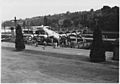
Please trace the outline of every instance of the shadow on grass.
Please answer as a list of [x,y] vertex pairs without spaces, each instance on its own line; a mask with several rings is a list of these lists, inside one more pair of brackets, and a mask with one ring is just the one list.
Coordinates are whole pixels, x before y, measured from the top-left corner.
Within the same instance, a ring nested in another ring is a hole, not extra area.
[[61,58],[72,59],[79,60],[83,61],[90,62],[88,57],[87,56],[79,55],[74,55],[61,53],[52,52],[42,51],[31,50],[27,49],[20,51],[19,51],[12,47],[2,47],[2,49],[11,50],[9,51],[16,52],[22,52],[27,54],[27,53],[31,54],[35,54],[39,55],[40,54],[41,55],[54,57]]
[[17,50],[16,48],[10,47],[2,47],[2,49],[10,50],[14,52],[20,52],[25,50]]
[[23,50],[18,50],[15,49],[11,51],[18,52],[25,51]]

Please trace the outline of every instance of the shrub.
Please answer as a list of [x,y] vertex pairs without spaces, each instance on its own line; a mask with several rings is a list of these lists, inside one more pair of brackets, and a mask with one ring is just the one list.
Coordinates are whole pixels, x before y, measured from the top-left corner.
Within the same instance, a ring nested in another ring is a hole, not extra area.
[[20,25],[17,25],[16,29],[16,33],[15,46],[16,50],[21,50],[25,49],[25,46],[23,37],[22,30]]
[[93,33],[93,40],[90,53],[90,60],[93,62],[100,62],[105,61],[105,51],[102,38],[102,34],[100,29],[97,25]]

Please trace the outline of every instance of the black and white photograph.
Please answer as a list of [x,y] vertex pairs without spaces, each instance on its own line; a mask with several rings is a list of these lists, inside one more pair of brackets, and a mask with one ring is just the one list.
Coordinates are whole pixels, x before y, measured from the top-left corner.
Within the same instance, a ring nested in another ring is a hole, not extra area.
[[119,0],[1,0],[1,14],[0,18],[1,22],[1,83],[119,83]]

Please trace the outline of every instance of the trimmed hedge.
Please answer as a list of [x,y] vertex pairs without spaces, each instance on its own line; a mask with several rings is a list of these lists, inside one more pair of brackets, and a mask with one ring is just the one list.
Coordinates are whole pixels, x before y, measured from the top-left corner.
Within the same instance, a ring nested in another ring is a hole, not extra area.
[[20,25],[17,25],[16,29],[16,33],[15,46],[16,50],[20,50],[18,51],[23,50],[25,49],[24,39],[23,38],[22,30]]

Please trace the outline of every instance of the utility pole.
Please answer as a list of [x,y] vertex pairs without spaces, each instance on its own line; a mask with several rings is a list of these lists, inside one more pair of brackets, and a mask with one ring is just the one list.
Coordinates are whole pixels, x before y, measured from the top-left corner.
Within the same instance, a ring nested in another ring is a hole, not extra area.
[[14,17],[15,28],[16,30],[17,22],[16,17]]
[[5,23],[3,23],[4,31],[6,33]]
[[[16,32],[17,20],[15,15],[14,20],[15,30]],[[16,35],[15,33],[14,35]]]

